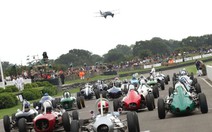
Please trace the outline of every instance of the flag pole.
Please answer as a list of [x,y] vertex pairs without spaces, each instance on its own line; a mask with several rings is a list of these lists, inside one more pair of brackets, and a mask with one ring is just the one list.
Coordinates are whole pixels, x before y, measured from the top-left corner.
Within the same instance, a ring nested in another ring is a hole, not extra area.
[[2,65],[1,60],[0,61],[0,68],[2,81],[2,85],[5,90],[5,82],[4,78]]

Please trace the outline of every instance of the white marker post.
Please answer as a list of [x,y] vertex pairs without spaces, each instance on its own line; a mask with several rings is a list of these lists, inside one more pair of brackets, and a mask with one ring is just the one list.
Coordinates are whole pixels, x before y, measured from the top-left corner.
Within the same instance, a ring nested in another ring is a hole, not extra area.
[[0,61],[0,68],[2,81],[2,85],[5,90],[5,83],[4,78],[2,65],[1,60]]

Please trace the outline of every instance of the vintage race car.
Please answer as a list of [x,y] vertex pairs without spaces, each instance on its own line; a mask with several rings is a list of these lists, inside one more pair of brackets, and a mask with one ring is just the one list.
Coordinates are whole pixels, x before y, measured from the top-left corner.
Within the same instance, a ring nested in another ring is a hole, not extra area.
[[41,101],[35,102],[33,102],[33,107],[37,109],[37,110],[41,110],[41,107],[43,103],[44,102],[48,100],[50,100],[52,103],[53,108],[57,108],[56,107],[59,102],[58,98],[57,100],[53,97],[49,95],[47,94],[49,93],[45,93],[40,100]]
[[137,111],[141,109],[148,108],[148,110],[152,111],[155,107],[154,98],[154,96],[150,91],[144,98],[143,94],[139,93],[135,88],[135,86],[133,89],[133,85],[130,85],[129,90],[127,94],[122,100],[118,99],[113,100],[114,111],[116,111],[120,108],[122,108],[124,110],[133,110]]
[[86,85],[85,83],[85,87],[81,88],[80,92],[77,93],[77,97],[84,96],[85,99],[92,99],[94,95],[96,98],[96,99],[100,98],[100,90],[96,88],[94,90],[93,85],[91,85],[87,83]]
[[95,83],[94,82],[93,88],[95,89],[99,89],[100,91],[105,90],[109,89],[108,88],[108,86],[104,81],[100,80],[96,80],[98,81]]
[[70,92],[66,91],[63,93],[63,97],[59,99],[60,101],[61,106],[62,104],[62,108],[63,108],[67,111],[72,110],[77,108],[80,109],[83,107],[83,108],[85,107],[85,103],[84,96],[80,96],[76,98],[76,97],[71,96]]
[[114,99],[121,97],[123,95],[122,92],[121,88],[119,87],[113,86],[113,87],[107,90],[107,91],[104,90],[100,93],[102,93],[102,96],[103,98]]
[[[91,111],[91,118],[87,119],[84,119],[82,124],[81,127],[81,131],[96,132],[126,132],[124,131],[133,132],[140,132],[139,120],[136,112],[127,112],[127,118],[122,120],[118,118],[120,117],[121,111],[117,112],[114,112],[110,106],[108,100],[104,98],[101,98],[97,100],[95,104],[95,110],[93,111]],[[78,127],[80,125],[76,125],[74,128]],[[76,128],[75,130],[77,130]]]
[[[37,132],[48,132],[59,131],[63,131],[70,132],[71,128],[71,120],[69,115],[65,110],[60,108],[56,109],[53,110],[53,108],[50,100],[46,100],[48,101],[44,101],[42,105],[43,109],[42,113],[41,113],[38,115],[33,119],[34,129]],[[77,120],[78,119],[78,115],[77,111],[73,111],[72,114],[72,118],[73,120]]]
[[200,109],[202,113],[207,113],[208,111],[208,107],[206,97],[204,93],[198,93],[197,94],[196,89],[191,90],[191,89],[189,90],[186,85],[182,82],[178,81],[175,85],[175,86],[174,90],[171,86],[169,89],[169,94],[165,99],[161,98],[158,99],[158,116],[160,119],[164,119],[166,115],[167,112],[170,112],[176,115],[183,115],[188,114],[192,112],[197,108],[201,108]]
[[157,78],[152,75],[149,75],[151,76],[147,78],[147,84],[153,88],[158,87],[158,89],[165,90],[165,84],[163,79],[161,80]]
[[169,80],[170,82],[170,77],[171,76],[167,75],[166,76],[160,72],[157,72],[155,76],[155,78],[159,81],[164,80],[162,81],[166,84],[168,84]]
[[33,120],[38,114],[37,110],[33,109],[30,109],[30,104],[27,100],[23,100],[22,105],[22,110],[17,109],[17,113],[13,114],[12,115],[10,120],[10,117],[7,115],[6,114],[3,118],[3,123],[5,132],[11,132],[9,131],[17,129],[21,132],[27,132],[29,130],[31,131],[33,128]]

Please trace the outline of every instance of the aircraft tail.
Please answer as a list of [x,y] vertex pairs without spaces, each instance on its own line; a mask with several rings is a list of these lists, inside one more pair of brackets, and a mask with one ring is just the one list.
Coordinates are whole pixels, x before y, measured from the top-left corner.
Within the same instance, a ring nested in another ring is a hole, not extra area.
[[100,9],[100,13],[102,16],[102,11]]

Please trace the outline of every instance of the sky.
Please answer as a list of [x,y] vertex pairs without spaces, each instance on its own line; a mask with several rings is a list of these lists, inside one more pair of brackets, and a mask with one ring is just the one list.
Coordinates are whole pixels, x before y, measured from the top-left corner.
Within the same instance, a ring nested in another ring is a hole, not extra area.
[[[180,41],[189,36],[200,36],[208,34],[212,34],[212,7],[211,9],[212,1],[210,0],[0,0],[0,43],[1,47],[0,56],[0,61],[7,61],[14,64],[21,65],[27,65],[27,55],[31,61],[34,55],[41,60],[43,51],[47,52],[49,59],[58,59],[62,54],[66,54],[73,49],[81,49],[89,51],[93,54],[97,54],[101,56],[106,53],[111,49],[115,48],[119,44],[127,45],[129,46],[133,44],[137,41],[143,41],[152,39],[154,37],[159,37],[167,40],[171,39]],[[114,11],[115,15],[113,18],[109,16],[107,18],[99,17],[99,10],[106,11]]]

